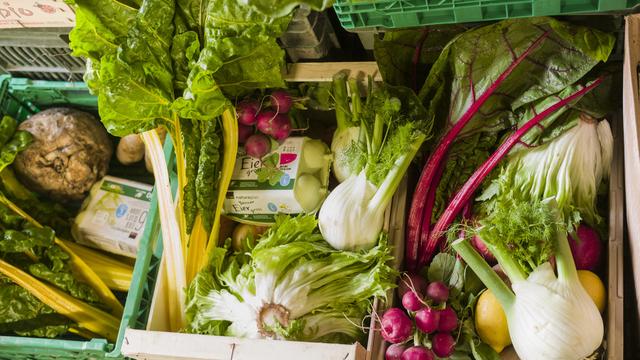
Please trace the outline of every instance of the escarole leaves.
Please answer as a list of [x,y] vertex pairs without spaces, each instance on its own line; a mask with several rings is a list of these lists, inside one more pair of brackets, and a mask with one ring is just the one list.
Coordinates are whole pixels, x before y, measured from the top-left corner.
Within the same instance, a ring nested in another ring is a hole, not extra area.
[[[532,18],[528,19],[509,20],[470,30],[456,37],[447,45],[433,65],[419,95],[433,117],[441,135],[424,167],[416,189],[409,217],[407,240],[407,257],[410,268],[417,264],[417,251],[430,237],[430,225],[444,208],[444,203],[468,176],[450,176],[461,168],[465,169],[466,175],[479,166],[499,139],[499,134],[517,122],[517,112],[537,101],[559,92],[581,79],[599,62],[606,60],[613,46],[614,38],[597,30],[568,24],[549,18]],[[423,262],[432,255],[426,253]],[[443,176],[448,181],[440,181]]]
[[216,249],[210,263],[193,281],[187,295],[189,299],[187,310],[190,332],[257,338],[271,338],[308,341],[322,341],[350,343],[364,335],[358,325],[369,310],[371,296],[384,296],[392,286],[397,273],[386,264],[391,259],[385,233],[381,234],[378,246],[366,251],[348,252],[333,249],[322,237],[317,228],[317,222],[312,214],[295,217],[279,217],[270,229],[250,251],[250,255],[234,253],[222,248]]

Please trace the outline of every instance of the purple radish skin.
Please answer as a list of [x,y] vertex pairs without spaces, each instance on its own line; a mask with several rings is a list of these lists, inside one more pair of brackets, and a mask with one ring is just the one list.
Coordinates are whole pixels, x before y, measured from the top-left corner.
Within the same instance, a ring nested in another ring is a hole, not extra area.
[[402,355],[405,350],[408,346],[406,344],[402,344],[398,343],[400,344],[392,344],[387,347],[385,354],[385,360],[400,360],[402,359]]
[[435,354],[440,358],[446,358],[451,356],[455,350],[455,340],[451,334],[452,333],[436,333],[432,338],[432,349]]
[[277,90],[272,92],[270,96],[272,108],[276,110],[280,114],[288,113],[288,112],[292,106],[293,102],[292,98],[286,91],[282,90]]
[[426,347],[418,346],[412,346],[404,351],[401,357],[401,360],[433,360],[434,356],[431,350],[427,349]]
[[416,327],[421,331],[427,334],[432,333],[437,330],[440,326],[440,311],[433,308],[425,307],[416,312],[415,317]]
[[238,126],[238,141],[240,144],[244,144],[251,135],[253,134],[254,130],[252,126],[248,126],[240,124]]
[[256,118],[257,118],[256,126],[259,131],[266,135],[272,135],[274,128],[274,121],[276,117],[276,113],[272,111],[268,110],[267,111],[263,111],[258,114]]
[[403,298],[406,292],[411,290],[416,291],[419,296],[422,296],[423,292],[427,285],[425,280],[420,275],[414,274],[404,273],[400,278],[400,283],[398,289],[398,294],[399,298]]
[[471,242],[472,245],[489,264],[495,264],[496,260],[492,253],[489,251],[486,245],[478,235],[477,234],[472,237]]
[[290,135],[291,131],[291,122],[288,116],[284,114],[278,114],[273,121],[273,126],[271,135],[272,135],[274,139],[278,141],[282,141],[286,139]]
[[402,304],[405,309],[409,311],[415,312],[419,310],[424,306],[419,296],[413,291],[407,291],[402,298]]
[[384,339],[389,342],[395,344],[403,342],[413,335],[413,324],[411,320],[404,311],[399,308],[390,308],[383,314],[381,321],[381,333]]
[[449,289],[444,283],[439,281],[431,282],[427,287],[426,292],[426,296],[438,303],[442,303],[447,301],[449,294]]
[[446,308],[439,311],[440,316],[439,321],[438,331],[443,332],[449,332],[453,331],[457,328],[458,324],[458,319],[457,315],[454,310],[450,307],[446,307]]
[[602,249],[602,245],[598,233],[593,229],[584,225],[580,225],[577,230],[577,239],[574,239],[572,236],[568,236],[569,243],[576,267],[579,270],[587,270],[594,271],[599,266]]
[[238,104],[236,108],[237,116],[239,124],[248,126],[252,126],[256,124],[257,120],[257,114],[261,105],[257,101],[251,100],[247,100],[249,101],[244,101]]
[[246,141],[245,146],[245,150],[248,155],[255,158],[261,158],[268,153],[271,149],[271,143],[269,139],[265,135],[259,134],[255,134],[250,136]]

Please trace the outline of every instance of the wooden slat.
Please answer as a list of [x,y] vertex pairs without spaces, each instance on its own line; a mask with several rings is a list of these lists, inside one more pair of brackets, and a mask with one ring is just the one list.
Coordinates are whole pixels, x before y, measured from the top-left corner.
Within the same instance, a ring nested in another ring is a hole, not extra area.
[[366,358],[366,350],[358,343],[348,345],[302,342],[289,341],[255,340],[229,337],[146,331],[127,329],[122,347],[122,355],[138,359],[161,360],[165,359],[188,360],[253,360],[257,359],[270,360],[360,360]]
[[286,68],[283,74],[285,80],[291,82],[302,82],[306,81],[313,82],[322,82],[331,81],[334,74],[341,71],[347,71],[351,77],[361,77],[364,79],[369,75],[373,76],[374,81],[382,81],[381,75],[378,69],[376,62],[326,62],[324,63],[297,63],[287,64]]

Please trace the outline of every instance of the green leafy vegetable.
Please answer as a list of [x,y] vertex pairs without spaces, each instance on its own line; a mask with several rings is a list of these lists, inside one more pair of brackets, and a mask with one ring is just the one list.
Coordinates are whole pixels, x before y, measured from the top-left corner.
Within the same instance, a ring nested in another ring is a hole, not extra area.
[[10,201],[20,204],[21,208],[41,224],[51,227],[61,238],[71,238],[70,228],[74,214],[60,203],[52,201],[48,199],[39,197],[36,193],[32,192],[19,182],[11,168],[8,167],[0,172],[0,192],[6,196]]
[[0,334],[14,333],[21,336],[47,337],[52,338],[65,334],[72,323],[65,317],[55,313],[52,309],[41,302],[22,287],[14,284],[5,277],[0,277]]
[[376,37],[374,44],[374,55],[384,81],[388,84],[396,86],[406,86],[417,91],[423,84],[431,67],[435,62],[446,44],[458,34],[466,29],[461,25],[432,27],[418,29],[404,29],[385,32],[382,39]]
[[277,184],[285,173],[280,169],[279,165],[280,157],[279,153],[274,153],[264,157],[262,160],[262,164],[260,168],[256,170],[256,173],[258,182],[269,182],[270,185],[273,186]]
[[187,181],[183,190],[184,196],[184,208],[187,230],[187,234],[191,233],[197,215],[198,209],[197,201],[198,197],[197,192],[197,182],[198,168],[201,148],[201,133],[199,127],[199,123],[195,123],[190,120],[181,119],[181,132],[185,150],[186,175]]
[[[454,38],[444,49],[432,67],[418,95],[427,106],[430,115],[435,117],[436,130],[441,135],[424,168],[416,189],[410,212],[406,248],[409,267],[415,267],[433,257],[434,242],[440,238],[432,233],[431,221],[438,217],[443,206],[467,177],[454,175],[456,163],[467,171],[480,165],[488,151],[498,142],[502,133],[518,122],[518,114],[537,102],[561,91],[584,77],[600,62],[606,60],[614,45],[614,37],[591,28],[576,26],[550,18],[538,17],[527,19],[512,19],[472,29]],[[442,182],[442,174],[448,177]]]
[[200,148],[199,161],[197,175],[195,180],[197,199],[197,207],[202,216],[204,226],[207,233],[212,228],[216,202],[217,190],[217,185],[220,175],[221,159],[220,155],[221,149],[221,140],[217,130],[220,127],[217,121],[201,122]]
[[225,254],[226,250],[218,249],[209,266],[198,275],[188,292],[190,297],[188,311],[191,331],[253,338],[268,337],[296,340],[317,341],[321,340],[350,342],[359,338],[363,333],[355,324],[359,324],[369,308],[369,301],[372,296],[384,296],[391,287],[396,274],[386,263],[391,259],[385,235],[381,235],[379,245],[369,251],[353,252],[336,251],[324,241],[317,230],[315,217],[308,215],[293,218],[281,216],[250,252],[250,257],[240,254]]

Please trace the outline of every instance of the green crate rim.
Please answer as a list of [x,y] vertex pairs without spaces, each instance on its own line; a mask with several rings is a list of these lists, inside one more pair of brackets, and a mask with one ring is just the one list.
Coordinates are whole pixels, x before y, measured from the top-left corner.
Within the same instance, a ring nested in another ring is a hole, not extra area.
[[639,5],[640,0],[335,0],[333,7],[340,22],[345,29],[352,30],[378,30],[471,22],[487,21],[539,16],[551,16],[581,14],[596,14],[627,11]]

